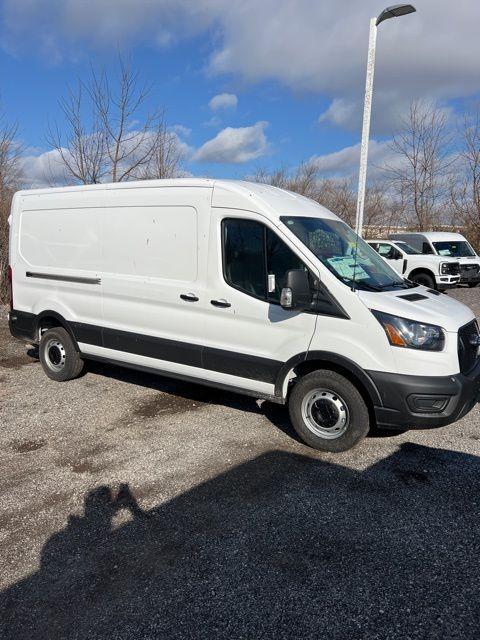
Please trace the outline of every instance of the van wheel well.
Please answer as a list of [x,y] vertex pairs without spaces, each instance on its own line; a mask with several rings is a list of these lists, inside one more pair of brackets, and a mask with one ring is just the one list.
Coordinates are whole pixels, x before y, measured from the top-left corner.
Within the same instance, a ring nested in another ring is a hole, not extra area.
[[41,316],[37,324],[37,333],[38,341],[39,343],[43,334],[48,330],[53,328],[60,327],[64,328],[69,334],[72,340],[76,350],[79,351],[75,338],[67,322],[63,318],[56,314],[55,315],[47,313]]
[[295,382],[303,376],[316,370],[323,369],[327,369],[338,373],[346,378],[360,391],[369,411],[370,423],[372,427],[376,425],[376,421],[374,407],[374,403],[368,390],[359,378],[349,370],[341,365],[323,360],[305,360],[297,365],[293,370],[297,377],[292,382],[293,387]]

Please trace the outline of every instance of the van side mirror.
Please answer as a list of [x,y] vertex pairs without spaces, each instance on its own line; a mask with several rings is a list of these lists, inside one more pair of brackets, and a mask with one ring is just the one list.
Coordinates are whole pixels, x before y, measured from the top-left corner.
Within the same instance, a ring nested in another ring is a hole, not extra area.
[[280,302],[282,308],[290,310],[302,310],[310,308],[312,297],[308,274],[302,269],[290,270],[286,273],[285,284],[281,291]]

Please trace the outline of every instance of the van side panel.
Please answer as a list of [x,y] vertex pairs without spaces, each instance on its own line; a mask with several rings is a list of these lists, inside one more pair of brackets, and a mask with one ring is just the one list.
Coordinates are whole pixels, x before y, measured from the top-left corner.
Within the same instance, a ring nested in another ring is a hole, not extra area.
[[91,323],[101,318],[101,256],[102,234],[102,190],[86,190],[80,194],[74,191],[56,194],[19,195],[17,208],[13,214],[11,257],[15,309],[37,315],[50,309],[71,321]]
[[[120,361],[151,367],[156,360],[162,371],[198,376],[191,368],[202,368],[203,328],[206,322],[205,311],[205,288],[208,226],[210,215],[211,187],[168,187],[170,188],[107,189],[104,216],[104,269],[102,273],[103,297],[103,347],[106,357],[116,357]],[[102,352],[98,345],[85,344],[80,347],[86,354],[100,356]],[[145,358],[149,358],[150,365],[145,365]]]
[[133,209],[127,206],[119,207],[114,206],[105,208],[103,218],[104,230],[103,262],[102,273],[109,274],[185,282],[195,282],[198,274],[198,214],[194,206],[143,205],[140,203]]

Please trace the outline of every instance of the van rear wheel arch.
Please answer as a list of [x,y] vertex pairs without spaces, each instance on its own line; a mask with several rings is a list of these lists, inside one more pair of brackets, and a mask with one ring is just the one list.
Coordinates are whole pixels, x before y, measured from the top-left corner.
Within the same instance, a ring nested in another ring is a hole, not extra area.
[[36,329],[35,334],[39,343],[43,333],[49,329],[59,327],[64,328],[68,333],[77,352],[80,352],[76,339],[68,322],[61,314],[51,310],[45,310],[38,315],[36,321]]

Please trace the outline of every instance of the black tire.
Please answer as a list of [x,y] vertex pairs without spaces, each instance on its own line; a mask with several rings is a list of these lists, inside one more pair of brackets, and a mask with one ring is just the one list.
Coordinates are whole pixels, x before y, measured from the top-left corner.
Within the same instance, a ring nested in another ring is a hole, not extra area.
[[419,285],[421,285],[431,289],[437,289],[436,283],[433,277],[426,273],[419,273],[412,277],[411,281]]
[[[357,388],[345,377],[331,370],[317,370],[302,377],[294,386],[289,399],[289,412],[292,423],[297,433],[305,444],[318,450],[332,452],[342,452],[350,449],[359,443],[368,433],[370,426],[369,412],[366,404]],[[312,414],[316,414],[322,425],[315,421]],[[331,421],[336,419],[341,421],[332,426]],[[328,435],[315,431],[317,427],[322,432],[328,431]],[[346,422],[341,422],[346,416]],[[311,405],[311,411],[307,408]]]
[[480,283],[476,282],[474,283],[468,283],[468,287],[471,288],[475,288]]
[[42,334],[39,346],[39,358],[45,373],[48,377],[56,381],[64,381],[71,380],[80,376],[84,368],[84,363],[79,354],[68,332],[62,327],[55,327]]

